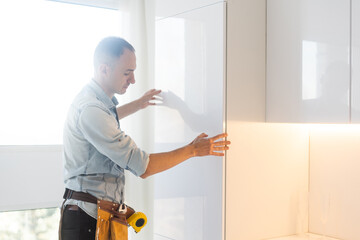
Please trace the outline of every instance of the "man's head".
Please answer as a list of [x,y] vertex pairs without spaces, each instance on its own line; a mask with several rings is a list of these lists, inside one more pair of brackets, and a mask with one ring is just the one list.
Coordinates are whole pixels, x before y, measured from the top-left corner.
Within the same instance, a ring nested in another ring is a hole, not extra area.
[[136,62],[135,51],[132,45],[125,40],[121,38],[117,37],[107,37],[101,41],[98,45],[95,50],[94,57],[94,78],[100,85],[108,96],[112,97],[114,93],[123,94],[125,93],[128,86],[135,83],[134,72],[136,66]]

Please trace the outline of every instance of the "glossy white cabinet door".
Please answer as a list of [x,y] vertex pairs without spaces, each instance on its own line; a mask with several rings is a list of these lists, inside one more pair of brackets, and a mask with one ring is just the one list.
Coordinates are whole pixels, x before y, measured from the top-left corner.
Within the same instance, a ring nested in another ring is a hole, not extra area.
[[352,30],[351,28],[352,34],[352,74],[352,89],[351,87],[352,104],[351,121],[354,123],[360,123],[360,0],[352,0]]
[[345,123],[349,122],[350,108],[349,104],[350,98],[349,94],[350,82],[349,50],[350,46],[350,0],[268,0],[267,6],[267,105],[266,115],[269,122],[298,122]]
[[[224,2],[213,5],[157,21],[156,26],[156,58],[155,87],[163,90],[164,105],[155,109],[155,148],[157,152],[168,151],[186,145],[202,132],[206,133],[210,136],[221,133],[223,129],[224,103],[224,31]],[[169,170],[154,176],[154,194],[155,198],[154,215],[154,240],[172,239],[183,240],[221,240],[223,235],[222,231],[223,225],[222,216],[223,200],[223,157],[202,157],[200,158],[193,158]]]
[[172,16],[199,8],[211,5],[212,4],[221,2],[224,0],[155,0],[155,13],[157,18],[162,18]]

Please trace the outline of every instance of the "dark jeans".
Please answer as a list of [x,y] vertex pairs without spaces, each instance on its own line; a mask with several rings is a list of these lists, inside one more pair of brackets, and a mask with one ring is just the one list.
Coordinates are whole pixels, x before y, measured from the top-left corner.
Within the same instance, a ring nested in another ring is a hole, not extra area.
[[97,220],[92,217],[79,208],[76,210],[69,209],[69,206],[66,206],[64,210],[62,220],[61,227],[60,232],[61,230],[61,240],[95,240],[95,236],[96,226]]

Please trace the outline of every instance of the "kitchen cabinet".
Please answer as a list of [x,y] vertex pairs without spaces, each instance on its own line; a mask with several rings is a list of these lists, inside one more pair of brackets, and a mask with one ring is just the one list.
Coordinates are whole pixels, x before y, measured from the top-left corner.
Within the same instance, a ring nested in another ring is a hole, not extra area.
[[350,28],[351,24],[350,17],[350,0],[267,0],[267,51],[266,108],[266,122],[303,122],[326,123],[348,123],[350,119],[350,95],[351,91],[350,70]]
[[352,45],[351,49],[352,63],[351,67],[352,73],[351,72],[352,77],[352,81],[351,96],[352,104],[351,119],[352,123],[360,123],[360,0],[352,0],[352,30],[351,34],[352,38],[351,41]]
[[[168,17],[161,18],[156,21],[155,88],[162,89],[163,107],[155,109],[155,119],[154,123],[155,141],[154,145],[156,153],[186,145],[202,132],[207,133],[211,137],[224,131],[224,70],[224,23],[225,3],[219,2],[216,4],[208,5]],[[223,238],[223,198],[223,179],[224,157],[207,156],[201,158],[191,159],[163,173],[154,176],[154,240],[168,239],[219,240]],[[171,14],[171,10],[166,11]]]
[[[164,90],[164,104],[171,108],[162,107],[155,110],[154,143],[155,151],[163,151],[183,145],[202,132],[206,132],[210,136],[226,130],[229,134],[234,148],[239,150],[224,158],[214,157],[191,159],[175,168],[154,177],[154,239],[245,239],[249,240],[256,236],[260,239],[294,233],[288,226],[288,208],[279,211],[272,205],[277,202],[275,197],[260,210],[270,208],[276,213],[285,213],[275,219],[271,213],[260,225],[258,221],[248,221],[255,209],[262,217],[257,204],[247,205],[247,201],[252,203],[253,191],[246,182],[250,179],[248,167],[241,168],[245,175],[237,168],[240,161],[252,163],[241,149],[241,142],[250,134],[248,130],[253,128],[237,124],[246,121],[265,122],[265,26],[266,0],[233,0],[204,5],[189,9],[187,1],[176,1],[180,8],[173,8],[168,2],[156,7],[156,28],[155,87]],[[283,187],[288,191],[288,186],[298,182],[295,177]],[[276,226],[269,227],[269,222],[277,222],[278,218],[282,221]],[[265,198],[259,198],[257,202],[260,206],[264,206]],[[254,226],[267,227],[264,231],[258,232]],[[250,166],[257,168],[257,163]],[[242,137],[235,141],[237,135]],[[298,148],[300,144],[291,145]],[[276,169],[270,173],[277,174]]]
[[156,27],[155,87],[163,89],[167,96],[172,109],[164,108],[157,108],[155,114],[155,151],[161,151],[181,145],[201,131],[205,131],[212,135],[222,130],[227,131],[232,144],[225,158],[208,158],[192,159],[175,168],[154,177],[154,239],[228,239],[252,240],[267,239],[296,234],[298,225],[305,233],[308,229],[307,206],[302,193],[308,190],[308,155],[309,137],[307,131],[301,126],[270,124],[265,123],[266,5],[266,0],[229,0],[225,3],[211,4],[174,15],[172,10],[157,19]]
[[216,4],[223,1],[219,0],[180,0],[182,1],[174,0],[155,0],[155,8],[157,20],[158,19],[169,17],[172,17],[178,14],[180,14],[200,8],[201,8],[214,4]]
[[[357,18],[353,12],[359,7],[359,0],[267,0],[236,0],[229,0],[224,3],[212,4],[176,13],[172,11],[158,18],[156,25],[156,87],[166,90],[172,109],[155,109],[155,147],[158,152],[184,144],[192,136],[203,129],[212,135],[221,130],[227,131],[232,144],[225,158],[215,160],[211,158],[191,160],[154,178],[154,239],[228,239],[253,240],[266,239],[281,240],[302,239],[298,233],[323,233],[323,228],[317,228],[319,209],[308,190],[317,191],[314,187],[335,186],[353,192],[351,188],[343,188],[340,184],[314,185],[321,180],[319,173],[335,172],[340,168],[329,168],[329,164],[334,162],[335,154],[328,149],[344,150],[355,160],[359,157],[345,148],[346,143],[339,148],[313,144],[322,142],[311,136],[311,146],[308,125],[265,123],[265,119],[271,122],[328,122],[347,123],[355,118],[355,92],[354,70],[350,70],[357,62],[355,48],[358,37],[354,29],[351,36],[351,18],[355,29]],[[348,228],[340,229],[347,234],[352,233],[350,221],[342,221]],[[355,177],[344,170],[341,176],[350,181]],[[337,155],[342,167],[353,165],[344,164],[342,152]],[[308,234],[303,239],[318,239],[320,235]],[[318,165],[312,159],[317,156],[325,162]],[[341,239],[359,239],[342,237],[347,235],[330,234]],[[336,134],[331,139],[338,145]],[[266,10],[267,14],[267,44],[266,39]],[[205,117],[206,121],[196,121]]]

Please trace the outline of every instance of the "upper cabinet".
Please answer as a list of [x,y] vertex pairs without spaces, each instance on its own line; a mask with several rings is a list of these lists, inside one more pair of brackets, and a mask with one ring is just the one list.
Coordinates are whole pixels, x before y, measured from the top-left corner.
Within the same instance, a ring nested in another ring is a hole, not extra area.
[[218,0],[180,0],[182,1],[176,0],[154,0],[156,4],[155,3],[156,8],[155,10],[157,19],[158,18],[164,18],[172,16],[196,9],[211,5],[217,3],[222,2],[224,1]]
[[352,104],[351,121],[354,123],[360,123],[360,0],[352,0],[352,35],[351,33],[352,39],[351,38],[352,46],[351,51],[352,59],[352,87],[351,96]]
[[[268,0],[267,7],[267,68],[266,105],[266,121],[271,122],[302,122],[325,123],[346,123],[350,121],[351,106],[350,102],[351,96],[351,87],[359,86],[360,82],[351,84],[351,54],[350,50],[351,38],[351,0]],[[353,15],[353,29],[357,31],[357,37],[353,35],[353,41],[357,41],[357,47],[359,47],[359,25],[359,16]],[[360,87],[358,87],[358,96],[354,96],[352,100],[360,105]],[[354,58],[357,62],[359,71],[359,48],[356,49],[358,56],[353,52]],[[359,8],[359,0],[353,0],[353,7]],[[353,70],[353,80],[356,74],[359,78],[359,72]],[[360,122],[360,112],[357,118]]]

